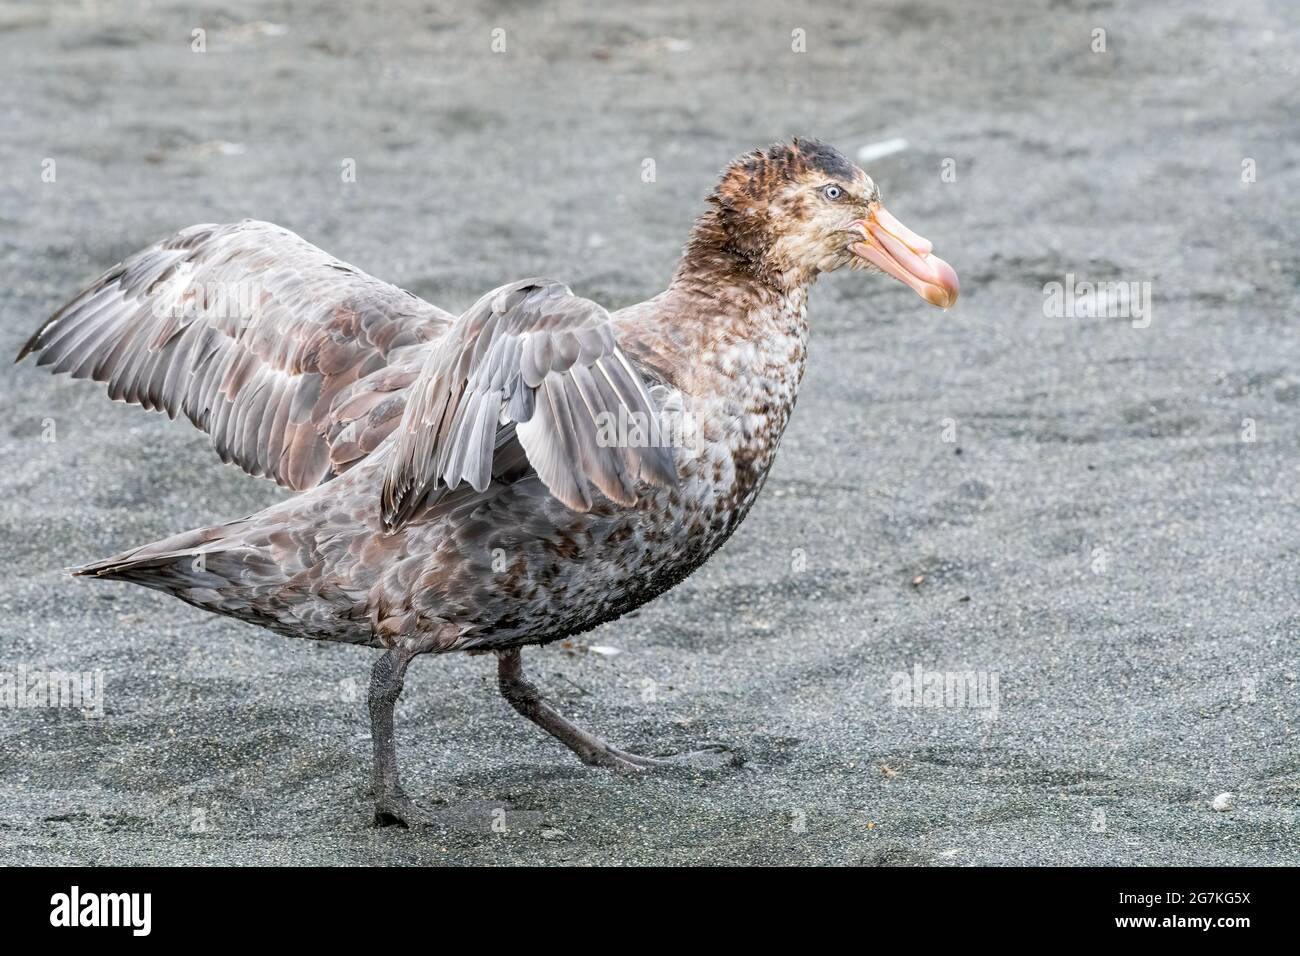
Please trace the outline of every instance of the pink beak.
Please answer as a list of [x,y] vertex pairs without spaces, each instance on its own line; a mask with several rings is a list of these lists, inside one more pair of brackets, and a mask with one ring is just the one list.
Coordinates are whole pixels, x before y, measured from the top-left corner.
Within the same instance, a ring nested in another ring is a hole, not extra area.
[[851,249],[856,255],[909,286],[930,304],[946,309],[956,302],[959,292],[959,283],[956,273],[948,263],[932,254],[932,244],[909,229],[881,206],[877,206],[867,218],[854,223],[855,230],[863,236],[864,241],[853,243]]

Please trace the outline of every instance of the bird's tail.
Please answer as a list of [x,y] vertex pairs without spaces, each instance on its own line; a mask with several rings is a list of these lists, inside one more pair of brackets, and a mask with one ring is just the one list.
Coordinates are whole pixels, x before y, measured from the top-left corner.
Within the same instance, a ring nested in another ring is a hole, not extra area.
[[256,549],[248,547],[238,540],[237,531],[246,522],[238,521],[184,532],[71,570],[73,575],[127,581],[143,586],[181,596],[189,600],[200,597],[206,592],[228,591],[243,575],[269,559]]
[[78,576],[125,581],[166,593],[204,610],[256,624],[287,635],[364,643],[372,636],[366,619],[332,621],[333,626],[303,631],[304,601],[309,605],[321,598],[320,583],[310,581],[307,573],[314,554],[311,536],[296,538],[278,526],[267,527],[264,513],[219,525],[192,530],[70,570]]

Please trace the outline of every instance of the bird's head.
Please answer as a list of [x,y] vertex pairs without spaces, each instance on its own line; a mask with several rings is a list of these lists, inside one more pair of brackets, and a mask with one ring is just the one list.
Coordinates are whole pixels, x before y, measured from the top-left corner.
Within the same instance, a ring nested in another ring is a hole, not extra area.
[[832,147],[815,140],[796,139],[790,144],[778,144],[740,157],[727,167],[710,200],[711,208],[698,227],[693,243],[702,254],[711,251],[736,256],[765,278],[783,285],[806,283],[821,273],[847,266],[883,272],[903,282],[932,304],[946,309],[955,303],[959,289],[956,273],[946,262],[933,254],[931,243],[902,224],[882,206],[879,188],[865,172]]

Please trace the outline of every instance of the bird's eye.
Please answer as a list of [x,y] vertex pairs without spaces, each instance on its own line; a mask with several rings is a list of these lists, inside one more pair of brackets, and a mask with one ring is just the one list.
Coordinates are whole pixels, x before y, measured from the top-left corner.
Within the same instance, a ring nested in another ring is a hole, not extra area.
[[837,185],[831,184],[823,187],[822,193],[828,200],[835,201],[840,199],[843,194],[843,190]]

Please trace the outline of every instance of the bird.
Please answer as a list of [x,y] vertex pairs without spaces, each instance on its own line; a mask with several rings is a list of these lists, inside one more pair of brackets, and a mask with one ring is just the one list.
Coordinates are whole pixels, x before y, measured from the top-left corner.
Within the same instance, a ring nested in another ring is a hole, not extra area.
[[17,354],[59,373],[106,384],[109,398],[185,419],[206,433],[221,460],[298,493],[249,516],[183,532],[71,570],[74,575],[131,582],[287,636],[376,648],[366,701],[371,722],[373,825],[413,827],[431,823],[430,813],[408,795],[399,778],[393,714],[410,661],[423,654],[495,654],[499,691],[513,709],[564,744],[586,765],[639,774],[666,761],[621,750],[566,719],[525,676],[521,649],[578,635],[636,609],[686,579],[730,538],[759,496],[796,402],[809,340],[808,293],[818,276],[846,267],[893,276],[937,308],[951,308],[960,293],[955,270],[883,206],[877,182],[835,148],[818,140],[794,138],[743,154],[725,167],[692,229],[668,288],[645,301],[611,312],[554,279],[529,278],[500,285],[457,316],[335,258],[285,228],[255,220],[187,227],[114,265],[43,324]]

